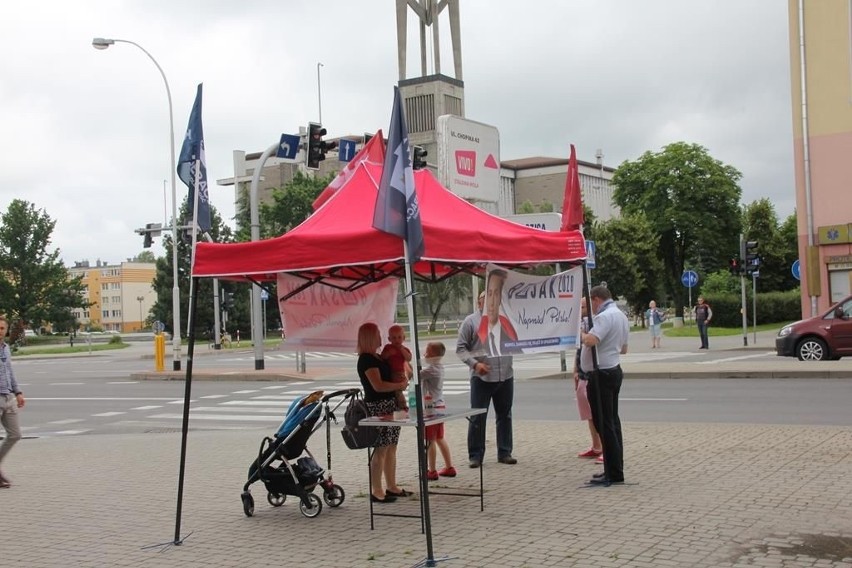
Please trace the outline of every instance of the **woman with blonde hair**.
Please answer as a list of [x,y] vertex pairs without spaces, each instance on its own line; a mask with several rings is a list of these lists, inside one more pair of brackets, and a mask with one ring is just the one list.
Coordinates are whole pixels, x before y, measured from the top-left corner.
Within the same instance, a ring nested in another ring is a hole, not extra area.
[[[358,354],[357,370],[364,393],[364,400],[371,417],[391,414],[398,409],[396,394],[408,387],[407,377],[401,382],[393,382],[390,366],[380,356],[378,352],[382,345],[381,333],[376,323],[364,323],[358,330],[357,350]],[[395,501],[397,497],[404,497],[412,494],[396,485],[396,452],[401,427],[379,427],[379,436],[374,448],[370,468],[371,500],[378,503],[387,503]],[[382,488],[382,477],[385,481],[385,489]]]

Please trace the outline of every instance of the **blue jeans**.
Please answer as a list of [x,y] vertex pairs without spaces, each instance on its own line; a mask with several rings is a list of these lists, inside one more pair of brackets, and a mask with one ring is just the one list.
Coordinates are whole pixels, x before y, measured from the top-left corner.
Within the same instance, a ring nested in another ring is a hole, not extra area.
[[[511,414],[513,399],[514,382],[512,378],[501,382],[487,382],[477,377],[471,377],[470,399],[472,408],[488,408],[493,403],[496,420],[496,429],[497,451],[498,458],[510,457],[512,453],[512,418]],[[485,450],[485,435],[488,411],[486,413],[470,417],[468,433],[468,452],[470,460],[483,461]]]
[[701,347],[705,348],[709,348],[708,333],[708,326],[706,321],[701,321],[697,322],[697,326],[701,342]]

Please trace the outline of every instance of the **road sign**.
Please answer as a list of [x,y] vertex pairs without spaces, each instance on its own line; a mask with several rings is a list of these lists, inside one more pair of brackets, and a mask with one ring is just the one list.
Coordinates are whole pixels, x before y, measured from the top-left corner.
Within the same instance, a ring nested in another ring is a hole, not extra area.
[[262,289],[261,292],[260,296],[262,301],[266,301],[269,299],[269,295],[267,291],[264,289]]
[[344,139],[340,139],[338,147],[339,151],[338,160],[342,162],[349,162],[354,156],[356,152],[356,142],[351,140]]
[[695,287],[697,284],[699,279],[697,273],[691,270],[688,270],[683,272],[681,280],[684,286],[690,288]]
[[300,142],[300,138],[298,135],[282,134],[280,140],[278,149],[275,155],[279,158],[294,160],[298,154]]
[[800,262],[797,258],[793,263],[791,267],[791,271],[793,276],[795,279],[801,281]]
[[593,269],[596,268],[596,261],[595,257],[596,253],[596,246],[595,241],[590,240],[586,240],[586,255],[587,257],[586,264],[589,269]]
[[165,327],[164,323],[160,321],[156,321],[152,323],[152,328],[155,333],[160,333],[164,331]]

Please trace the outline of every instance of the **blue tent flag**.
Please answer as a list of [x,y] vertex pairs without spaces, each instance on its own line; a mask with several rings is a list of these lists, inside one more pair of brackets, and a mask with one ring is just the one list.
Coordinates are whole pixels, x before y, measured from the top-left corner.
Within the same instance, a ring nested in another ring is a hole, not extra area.
[[408,246],[408,262],[413,263],[420,259],[425,250],[425,245],[419,206],[415,189],[408,134],[404,111],[398,87],[394,87],[394,100],[384,164],[374,212],[373,227],[383,232],[390,233],[405,239]]
[[[206,162],[202,122],[202,83],[197,86],[197,95],[190,115],[188,127],[180,152],[177,169],[177,175],[189,189],[189,210],[202,232],[210,231],[211,221],[207,181]],[[194,211],[195,198],[196,164],[198,168],[198,212]]]

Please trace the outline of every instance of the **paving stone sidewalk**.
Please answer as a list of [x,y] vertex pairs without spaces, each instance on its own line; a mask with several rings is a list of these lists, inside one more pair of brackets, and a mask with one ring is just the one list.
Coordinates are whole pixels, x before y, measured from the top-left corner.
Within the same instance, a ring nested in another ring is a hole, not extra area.
[[[600,467],[574,456],[588,442],[584,424],[578,421],[515,421],[516,466],[495,463],[492,417],[489,421],[489,454],[485,466],[485,511],[480,513],[477,499],[449,496],[432,496],[432,528],[435,557],[451,556],[438,566],[481,567],[703,567],[778,566],[851,567],[852,561],[852,431],[841,427],[625,423],[627,485],[601,488],[583,484]],[[317,518],[303,518],[293,497],[278,509],[267,505],[262,484],[252,485],[257,514],[245,517],[239,497],[250,464],[266,432],[262,430],[190,431],[181,531],[186,540],[181,546],[143,547],[174,541],[180,434],[168,433],[22,440],[3,466],[14,486],[0,491],[0,510],[5,521],[0,542],[3,565],[33,568],[124,566],[179,567],[311,566],[318,567],[411,567],[425,558],[426,542],[417,519],[376,517],[376,531],[369,527],[365,452],[347,450],[335,430],[331,439],[334,480],[346,490],[347,498],[340,508],[325,507]],[[405,431],[399,450],[399,473],[405,487],[416,488],[413,432]],[[446,431],[458,465],[465,466],[465,423],[449,423]],[[474,470],[458,466],[458,478],[438,482],[441,486],[474,487],[479,480]],[[307,444],[321,465],[326,463],[325,430],[319,430]],[[381,505],[386,510],[416,512],[417,500]]]

